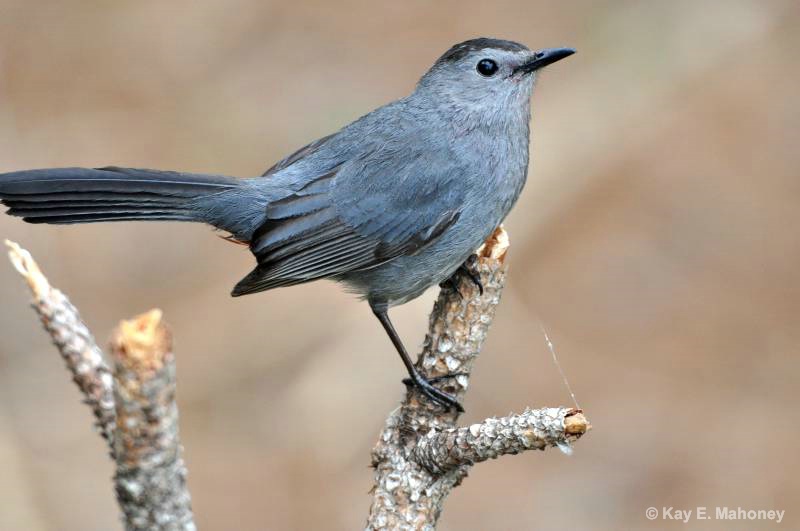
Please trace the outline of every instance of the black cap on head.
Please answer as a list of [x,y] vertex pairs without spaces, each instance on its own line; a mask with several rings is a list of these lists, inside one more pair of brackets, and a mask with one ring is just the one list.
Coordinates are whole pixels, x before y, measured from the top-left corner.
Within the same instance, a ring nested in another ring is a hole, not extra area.
[[438,63],[446,63],[458,61],[472,52],[484,49],[497,49],[516,52],[525,51],[530,51],[527,47],[516,42],[506,40],[490,38],[476,38],[459,43],[453,46],[436,61]]

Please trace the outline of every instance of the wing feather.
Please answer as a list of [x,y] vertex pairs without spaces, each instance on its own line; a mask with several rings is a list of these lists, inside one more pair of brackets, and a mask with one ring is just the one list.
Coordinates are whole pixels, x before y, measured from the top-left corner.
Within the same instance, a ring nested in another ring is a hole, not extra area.
[[[375,267],[398,256],[415,254],[438,238],[458,220],[462,206],[463,192],[458,179],[466,172],[445,144],[434,149],[422,142],[399,144],[369,138],[364,140],[364,150],[316,177],[305,180],[304,186],[269,204],[266,209],[266,219],[249,242],[259,265],[233,289],[234,296],[331,277]],[[329,137],[301,149],[271,169],[268,175],[280,172],[307,156],[315,157],[330,146]],[[410,145],[417,146],[421,153],[405,153],[398,158],[399,149]],[[393,157],[401,162],[386,173],[390,166],[386,161]]]

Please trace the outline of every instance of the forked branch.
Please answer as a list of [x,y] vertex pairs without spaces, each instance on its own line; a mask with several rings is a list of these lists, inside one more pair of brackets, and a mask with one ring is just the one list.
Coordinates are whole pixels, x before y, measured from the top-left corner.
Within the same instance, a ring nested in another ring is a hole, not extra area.
[[[465,477],[473,464],[504,455],[554,446],[568,452],[571,444],[591,427],[581,411],[570,408],[527,409],[521,414],[489,419],[464,427],[456,426],[458,412],[444,409],[427,401],[411,388],[399,408],[390,415],[373,451],[372,462],[375,472],[375,482],[367,529],[434,529],[448,495]],[[477,268],[483,287],[483,293],[466,282],[442,289],[431,313],[428,333],[416,366],[428,377],[449,376],[443,389],[463,400],[474,363],[480,352],[492,323],[506,279],[505,257],[509,246],[507,235],[501,226],[478,252]]]

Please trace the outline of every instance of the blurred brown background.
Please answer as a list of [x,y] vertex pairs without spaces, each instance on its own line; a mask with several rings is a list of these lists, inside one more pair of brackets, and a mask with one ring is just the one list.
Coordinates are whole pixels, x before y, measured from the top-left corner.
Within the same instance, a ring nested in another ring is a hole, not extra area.
[[[477,467],[447,503],[440,529],[800,529],[800,426],[797,421],[800,329],[798,174],[800,6],[794,1],[558,2],[272,2],[260,0],[104,1],[0,0],[0,172],[32,167],[122,165],[255,176],[288,152],[411,90],[418,76],[452,43],[483,34],[517,40],[534,47],[573,45],[580,53],[543,74],[534,98],[533,163],[526,192],[507,222],[512,241],[510,282],[466,401],[465,422],[532,406],[571,404],[538,327],[541,319],[549,331],[568,377],[595,428],[569,458],[556,451],[511,457]],[[367,307],[325,282],[233,300],[227,292],[253,265],[250,255],[195,224],[127,224],[61,227],[32,226],[2,216],[0,234],[30,248],[54,284],[67,292],[102,341],[119,319],[155,307],[163,308],[177,338],[182,428],[197,521],[202,529],[356,529],[362,527],[369,504],[369,452],[386,416],[403,392],[401,363]],[[28,306],[28,293],[10,267],[0,261],[0,529],[118,530],[106,452],[57,356]],[[646,507],[718,506],[787,510],[784,522],[648,522]],[[408,345],[420,345],[433,293],[393,312]]]

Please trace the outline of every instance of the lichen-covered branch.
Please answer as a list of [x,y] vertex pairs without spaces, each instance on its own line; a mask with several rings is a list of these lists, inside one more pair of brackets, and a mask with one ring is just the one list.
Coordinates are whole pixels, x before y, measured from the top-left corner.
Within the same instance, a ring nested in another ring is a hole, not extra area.
[[526,409],[522,414],[496,418],[490,418],[467,427],[432,430],[422,437],[418,439],[409,456],[412,460],[420,464],[433,474],[441,474],[465,465],[470,465],[509,454],[514,454],[533,449],[544,450],[547,446],[565,446],[587,431],[588,425],[582,413],[570,408],[547,408],[536,410]]
[[32,306],[39,316],[45,329],[49,334],[62,357],[74,381],[94,415],[99,433],[107,442],[113,458],[113,436],[116,425],[112,373],[102,356],[102,352],[88,328],[82,320],[77,310],[61,291],[51,286],[28,251],[20,247],[17,243],[6,240],[6,244],[9,249],[9,257],[14,267],[25,279],[33,295]]
[[[401,406],[390,415],[372,453],[372,462],[375,472],[372,503],[366,525],[367,529],[434,529],[448,495],[466,476],[472,464],[502,455],[559,445],[565,451],[572,442],[589,429],[589,424],[581,412],[570,408],[527,409],[522,414],[490,419],[465,427],[456,427],[458,413],[429,402],[414,389],[410,387]],[[507,235],[501,226],[478,252],[477,268],[484,290],[483,294],[467,282],[441,290],[430,317],[429,329],[417,365],[427,377],[454,375],[440,384],[444,390],[463,400],[474,363],[482,348],[495,314],[505,282],[506,272],[504,261],[509,245]]]
[[117,465],[115,484],[118,501],[123,512],[128,530],[173,529],[189,530],[194,528],[190,497],[186,482],[187,471],[181,456],[182,450],[179,439],[177,404],[175,400],[175,359],[173,354],[170,333],[161,320],[161,310],[154,310],[128,321],[123,321],[114,333],[111,344],[114,363],[115,397],[117,405],[117,433],[114,443]]
[[186,469],[181,457],[181,448],[178,436],[178,411],[175,399],[175,362],[169,332],[161,320],[161,311],[155,310],[120,324],[112,340],[113,372],[104,360],[102,352],[76,309],[62,292],[51,286],[29,253],[14,242],[6,241],[11,262],[27,282],[33,294],[33,305],[70,371],[78,388],[97,419],[96,423],[116,463],[115,488],[127,530],[195,530],[189,494],[186,484]]

